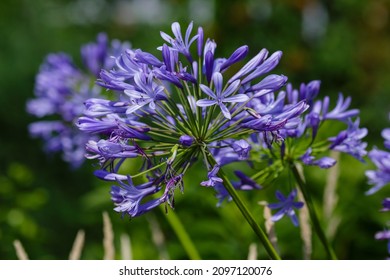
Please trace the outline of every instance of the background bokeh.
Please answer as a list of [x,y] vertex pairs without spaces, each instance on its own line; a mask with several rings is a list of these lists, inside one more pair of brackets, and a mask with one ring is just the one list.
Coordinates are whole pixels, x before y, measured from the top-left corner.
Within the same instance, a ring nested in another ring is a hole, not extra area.
[[[87,237],[82,259],[101,259],[103,255],[102,211],[107,211],[112,221],[115,234],[115,244],[119,249],[119,236],[124,233],[130,236],[134,259],[159,259],[162,253],[153,241],[152,234],[156,222],[163,236],[164,258],[184,259],[188,257],[164,216],[163,212],[158,210],[130,221],[115,213],[109,195],[109,185],[95,179],[91,174],[94,169],[92,162],[86,162],[81,169],[73,170],[56,155],[49,156],[42,151],[42,141],[29,138],[27,125],[36,119],[25,112],[26,100],[33,97],[34,78],[45,56],[51,52],[67,52],[80,65],[80,45],[94,40],[98,32],[106,32],[109,37],[131,42],[133,47],[156,53],[156,47],[161,45],[160,29],[170,33],[170,25],[174,20],[186,24],[193,19],[195,26],[203,25],[207,37],[216,38],[218,56],[227,56],[240,45],[248,45],[252,56],[264,47],[271,51],[282,50],[284,55],[276,71],[285,74],[295,86],[314,79],[321,79],[321,94],[335,98],[340,91],[353,97],[352,106],[361,109],[361,126],[369,128],[369,149],[374,146],[382,148],[381,129],[389,127],[390,93],[390,0],[365,1],[355,0],[239,0],[73,0],[1,0],[0,6],[0,259],[17,259],[12,243],[16,238],[21,241],[31,259],[66,259],[78,230],[83,228]],[[321,217],[324,225],[330,233],[337,255],[342,259],[382,259],[386,257],[386,243],[374,240],[375,232],[382,230],[390,219],[388,215],[379,213],[382,198],[390,195],[389,187],[374,195],[368,197],[363,194],[368,188],[364,171],[373,167],[371,163],[362,164],[347,156],[341,156],[339,168],[340,175],[337,187],[337,203],[331,217]],[[185,194],[177,194],[175,211],[204,259],[247,259],[249,245],[257,240],[233,203],[225,203],[219,208],[215,207],[217,201],[212,190],[199,186],[200,178],[195,169],[185,180]],[[276,226],[281,256],[288,259],[302,259],[302,243],[298,229],[293,227],[288,219],[283,219]],[[321,213],[327,172],[313,167],[304,170]],[[263,207],[257,204],[259,200],[273,199],[273,190],[261,194],[243,193],[259,222],[263,220]],[[321,246],[315,237],[313,258],[325,258]],[[259,258],[267,258],[265,253],[259,244]],[[284,184],[285,180],[281,179],[274,184]]]

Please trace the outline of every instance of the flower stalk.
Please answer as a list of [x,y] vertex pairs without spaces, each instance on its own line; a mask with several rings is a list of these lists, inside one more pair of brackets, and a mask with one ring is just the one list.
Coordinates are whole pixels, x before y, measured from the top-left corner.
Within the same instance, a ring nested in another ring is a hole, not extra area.
[[[258,237],[261,243],[262,243],[270,258],[274,260],[281,260],[281,258],[275,249],[265,233],[255,220],[253,216],[250,212],[245,204],[242,199],[238,196],[237,192],[222,168],[220,168],[218,174],[223,181],[224,186],[230,195],[243,216],[251,227],[254,232]],[[215,159],[210,155],[207,157],[211,164],[215,164]]]

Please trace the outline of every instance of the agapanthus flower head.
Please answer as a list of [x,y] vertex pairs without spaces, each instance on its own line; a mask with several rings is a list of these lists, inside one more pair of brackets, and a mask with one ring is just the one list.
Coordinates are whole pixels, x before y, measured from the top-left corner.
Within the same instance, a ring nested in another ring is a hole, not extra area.
[[273,215],[271,219],[275,222],[278,221],[286,215],[290,218],[295,227],[299,225],[298,219],[295,213],[295,209],[299,209],[303,207],[305,203],[298,201],[296,201],[297,191],[296,189],[293,189],[287,197],[283,195],[280,191],[276,191],[275,196],[276,194],[276,198],[281,202],[273,203],[269,203],[268,206],[269,208],[274,210],[276,209],[280,209],[277,213]]
[[88,99],[102,97],[102,89],[94,84],[97,76],[102,68],[107,67],[111,67],[115,61],[110,56],[122,51],[124,47],[128,47],[129,44],[122,44],[117,41],[113,41],[111,47],[105,33],[98,34],[96,43],[89,43],[81,47],[81,56],[85,67],[77,67],[69,55],[62,53],[49,54],[45,59],[36,77],[35,90],[36,98],[27,101],[27,112],[39,118],[46,118],[43,120],[32,123],[29,127],[30,134],[34,137],[39,137],[43,139],[45,143],[45,149],[48,153],[53,152],[62,152],[63,159],[68,162],[72,167],[76,168],[80,166],[84,160],[85,149],[85,145],[91,137],[77,129],[74,123],[83,113],[85,109],[83,103]]
[[[241,161],[246,162],[251,166],[252,134],[261,134],[268,139],[271,135],[278,143],[283,141],[279,133],[283,129],[292,128],[299,124],[300,115],[309,108],[304,99],[292,104],[286,103],[286,95],[280,94],[276,99],[274,93],[285,85],[287,77],[281,74],[270,73],[278,64],[282,54],[279,50],[268,57],[268,51],[264,49],[248,62],[244,62],[249,52],[249,47],[245,45],[239,47],[226,58],[217,56],[217,44],[213,39],[205,38],[202,27],[193,35],[193,22],[189,24],[184,35],[179,23],[175,22],[171,27],[173,35],[161,32],[164,42],[157,48],[161,55],[153,55],[141,49],[126,49],[114,58],[115,65],[111,69],[101,70],[98,84],[107,89],[115,91],[114,98],[93,98],[86,100],[84,116],[80,117],[77,124],[80,130],[101,137],[87,142],[87,158],[99,160],[102,171],[96,175],[105,180],[109,178],[123,178],[122,176],[154,178],[157,192],[163,192],[158,201],[173,206],[175,189],[183,190],[183,178],[188,169],[200,158],[205,164],[205,179],[200,185],[217,188],[224,183],[219,170],[228,164]],[[122,165],[125,161],[138,158],[141,163],[139,172],[135,174],[122,174]],[[251,185],[253,189],[258,189],[254,181],[246,177],[238,175],[245,186]]]

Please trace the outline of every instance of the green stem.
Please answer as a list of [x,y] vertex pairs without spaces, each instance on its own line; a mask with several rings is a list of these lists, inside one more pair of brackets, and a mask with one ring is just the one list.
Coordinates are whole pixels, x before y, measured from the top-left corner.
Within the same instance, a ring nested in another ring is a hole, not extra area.
[[322,228],[320,222],[316,213],[313,201],[309,192],[307,186],[298,169],[296,165],[292,163],[290,167],[298,185],[304,197],[306,204],[308,208],[311,220],[314,228],[321,242],[322,243],[329,258],[333,260],[337,260],[337,256],[330,245]]
[[[241,198],[238,195],[234,187],[231,183],[229,179],[220,167],[218,174],[223,181],[223,183],[227,191],[228,191],[234,202],[252,229],[259,238],[270,258],[274,260],[281,260],[281,258],[278,254],[270,241],[265,233],[255,220],[252,214],[251,214]],[[209,154],[208,159],[213,166],[216,163],[213,157]]]
[[184,249],[188,255],[191,260],[201,260],[201,258],[196,248],[180,220],[174,212],[175,211],[170,211],[169,215],[166,212],[165,205],[161,204],[159,208],[163,213],[163,214],[172,228],[182,245]]

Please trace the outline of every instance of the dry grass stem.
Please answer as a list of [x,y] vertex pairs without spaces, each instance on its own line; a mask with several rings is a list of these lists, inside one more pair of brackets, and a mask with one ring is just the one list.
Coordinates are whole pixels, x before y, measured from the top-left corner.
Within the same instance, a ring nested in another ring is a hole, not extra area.
[[[299,216],[300,230],[301,238],[303,242],[303,257],[306,261],[307,260],[311,259],[312,249],[312,231],[310,221],[310,216],[309,211],[306,205],[306,203],[299,211]],[[298,190],[298,200],[300,201],[304,201],[303,195],[302,194],[300,190]]]
[[257,260],[258,254],[257,245],[255,243],[251,243],[249,247],[248,258],[248,260]]
[[109,216],[107,212],[103,212],[103,238],[104,258],[106,260],[113,260],[115,256],[114,238],[114,234]]
[[132,260],[132,251],[130,239],[129,235],[125,234],[121,234],[120,238],[121,250],[121,254],[122,260]]
[[16,252],[16,254],[19,260],[27,260],[29,259],[27,254],[23,247],[21,242],[18,240],[14,240],[13,244]]
[[[336,232],[337,228],[341,221],[340,217],[334,217],[334,211],[338,201],[337,188],[337,182],[340,175],[340,169],[339,164],[337,164],[330,169],[327,175],[326,183],[324,193],[324,217],[328,224],[326,232],[328,237],[332,238]],[[339,162],[340,157],[340,153],[336,151],[332,151],[330,156]]]
[[265,201],[261,201],[257,203],[262,206],[264,206],[263,215],[263,216],[265,220],[265,226],[266,232],[271,243],[277,252],[278,250],[278,242],[275,229],[275,223],[271,220],[272,214],[271,209],[267,207],[267,202]]
[[[303,242],[303,258],[307,260],[311,259],[312,249],[312,232],[310,220],[310,214],[308,208],[306,204],[304,204],[304,205],[299,211],[299,216],[300,230],[301,238]],[[303,169],[302,165],[297,165],[297,169],[303,179],[303,181],[305,177],[303,173]],[[305,200],[302,193],[299,188],[297,188],[298,192],[298,200],[301,201],[305,201]]]
[[84,245],[85,239],[85,233],[83,230],[79,230],[77,233],[75,240],[72,247],[71,251],[69,255],[69,260],[79,260],[81,256]]

